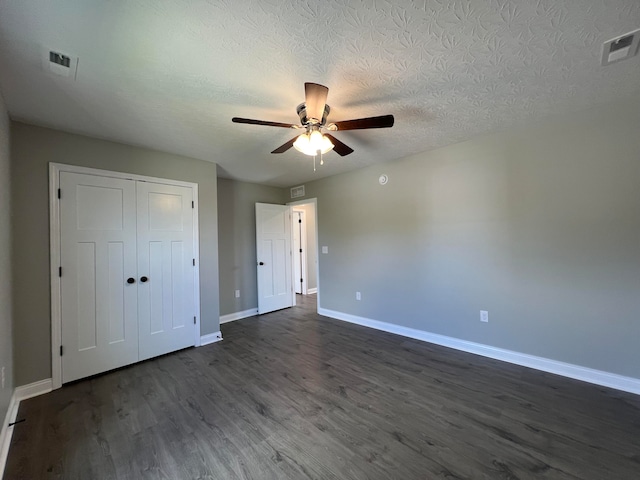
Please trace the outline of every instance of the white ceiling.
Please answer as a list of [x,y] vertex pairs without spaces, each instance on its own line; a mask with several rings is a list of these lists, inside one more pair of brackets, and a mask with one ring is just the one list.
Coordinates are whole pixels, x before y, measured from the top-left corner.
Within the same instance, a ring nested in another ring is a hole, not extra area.
[[[289,186],[464,140],[476,135],[558,113],[583,109],[597,104],[639,95],[640,56],[605,67],[599,66],[602,42],[640,27],[639,0],[367,0],[171,0],[0,0],[0,86],[12,119],[218,162],[223,176],[272,185]],[[327,153],[324,166],[314,173],[311,159],[292,149],[280,156],[268,153],[297,134],[292,130],[230,123],[233,116],[297,123],[296,106],[303,101],[305,80],[329,86],[330,121],[393,113],[397,121],[392,129],[338,132],[334,135],[356,150],[348,157]],[[76,80],[57,76],[43,69],[42,53],[51,50],[79,57]]]

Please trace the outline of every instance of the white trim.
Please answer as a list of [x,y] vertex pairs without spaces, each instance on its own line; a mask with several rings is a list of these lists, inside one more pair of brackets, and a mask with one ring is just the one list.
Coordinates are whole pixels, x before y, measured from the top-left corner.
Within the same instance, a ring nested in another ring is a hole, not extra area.
[[15,395],[18,402],[22,401],[44,394],[51,392],[53,389],[52,383],[52,379],[44,379],[33,383],[18,387],[15,390]]
[[131,180],[185,187],[190,188],[197,184],[196,183],[142,175],[93,168],[50,162],[50,173],[53,169],[57,173],[61,171],[112,178],[126,179]]
[[61,337],[62,322],[61,317],[61,283],[58,271],[60,264],[60,219],[59,204],[57,194],[59,186],[60,172],[67,172],[153,183],[191,188],[193,193],[194,209],[193,208],[194,220],[193,224],[195,265],[194,272],[194,300],[196,304],[196,320],[194,340],[194,346],[200,346],[201,338],[200,332],[201,324],[200,320],[201,312],[200,296],[199,253],[199,209],[198,184],[196,183],[97,169],[51,162],[49,166],[49,209],[50,251],[51,325],[52,382],[52,389],[59,389],[62,385],[62,359],[58,352],[62,342]]
[[253,316],[258,315],[258,308],[253,308],[247,310],[233,313],[224,315],[220,317],[219,323],[222,324]]
[[[306,211],[303,209],[296,209],[294,206],[292,213],[298,213],[300,222],[296,222],[296,226],[292,225],[292,245],[295,250],[295,236],[293,232],[295,228],[297,225],[300,243],[299,247],[302,251],[302,255],[298,252],[294,252],[294,258],[292,262],[292,266],[294,287],[298,285],[300,286],[302,295],[307,295],[308,291],[307,286],[308,282],[307,275],[308,274],[307,267],[307,228]],[[295,258],[298,258],[297,262],[300,262],[300,277],[302,278],[302,282],[298,282],[298,278],[295,274]]]
[[5,418],[0,431],[0,479],[3,478],[4,471],[6,464],[13,431],[13,426],[9,427],[9,423],[14,422],[17,416],[19,404],[14,391],[14,393],[11,398]]
[[307,290],[307,294],[309,295],[313,294],[317,294],[317,288],[310,288]]
[[200,337],[200,341],[198,346],[203,346],[218,342],[223,340],[222,335],[220,331],[210,334],[204,335]]
[[640,395],[640,379],[634,378],[563,362],[481,344],[388,323],[322,308],[318,308],[318,313],[328,317],[395,334],[495,359],[579,380],[598,385]]
[[194,204],[193,213],[193,242],[195,263],[194,270],[194,297],[196,322],[195,329],[195,339],[194,346],[197,347],[201,345],[201,320],[200,284],[199,263],[200,259],[199,244],[199,201],[198,184],[191,184]]
[[15,389],[10,400],[5,418],[0,431],[0,478],[2,478],[4,473],[13,431],[13,426],[9,427],[9,424],[15,422],[18,414],[19,406],[21,401],[43,394],[48,393],[52,391],[52,379],[46,379],[19,387]]
[[49,222],[50,238],[50,277],[51,325],[52,378],[53,389],[61,388],[62,383],[62,359],[60,355],[56,355],[62,343],[61,334],[61,327],[62,323],[61,314],[61,281],[58,274],[58,269],[61,263],[60,258],[61,242],[59,208],[57,194],[59,186],[59,175],[62,166],[54,163],[49,163],[49,204],[50,218]]

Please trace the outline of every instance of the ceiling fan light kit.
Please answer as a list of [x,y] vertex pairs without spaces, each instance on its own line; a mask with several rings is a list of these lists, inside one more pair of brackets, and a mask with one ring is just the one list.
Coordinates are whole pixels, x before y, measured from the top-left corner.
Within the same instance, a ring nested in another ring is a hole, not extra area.
[[320,155],[320,165],[324,165],[324,163],[322,155],[328,152],[334,148],[333,143],[317,129],[313,129],[310,133],[304,133],[297,137],[293,144],[294,148],[304,154],[314,157],[314,173],[316,170],[316,156]]
[[301,125],[289,124],[278,122],[258,120],[236,117],[232,118],[232,122],[248,124],[300,129],[304,128],[305,132],[282,145],[270,153],[276,154],[283,153],[292,147],[304,154],[314,157],[314,172],[316,155],[321,155],[321,165],[323,164],[322,155],[333,150],[341,156],[350,155],[354,150],[333,136],[327,133],[323,134],[323,130],[333,131],[378,128],[388,128],[394,125],[394,115],[387,115],[336,122],[327,124],[327,118],[331,109],[326,103],[328,92],[328,87],[319,84],[306,82],[305,87],[305,102],[300,104],[296,109]]
[[296,139],[293,145],[294,148],[304,154],[311,156],[315,156],[321,154],[325,154],[334,148],[334,146],[332,142],[318,130],[314,130],[309,133],[303,133]]

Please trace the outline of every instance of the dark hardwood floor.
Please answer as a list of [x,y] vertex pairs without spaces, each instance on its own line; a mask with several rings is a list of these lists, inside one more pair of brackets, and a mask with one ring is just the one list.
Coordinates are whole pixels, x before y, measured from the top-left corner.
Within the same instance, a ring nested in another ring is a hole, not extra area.
[[189,349],[66,386],[51,393],[22,402],[18,416],[27,420],[15,427],[4,479],[435,479],[596,479],[619,480],[640,478],[640,397],[320,317],[315,312],[315,296],[304,299],[298,307],[223,325],[224,342],[195,349]]

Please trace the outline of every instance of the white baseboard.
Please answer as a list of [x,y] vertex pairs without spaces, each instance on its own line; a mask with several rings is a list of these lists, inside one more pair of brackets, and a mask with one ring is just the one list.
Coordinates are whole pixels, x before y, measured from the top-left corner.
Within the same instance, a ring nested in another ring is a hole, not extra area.
[[206,334],[208,335],[201,336],[201,341],[200,346],[203,346],[221,341],[223,339],[220,331],[210,334]]
[[5,418],[0,431],[0,480],[3,476],[8,454],[13,430],[13,427],[9,427],[9,424],[15,421],[17,415],[19,403],[14,392],[11,398]]
[[427,342],[527,367],[627,392],[640,395],[640,379],[620,375],[545,358],[499,348],[415,329],[379,321],[318,307],[318,313],[328,317]]
[[311,288],[307,289],[307,294],[316,294],[317,292],[317,288]]
[[47,379],[39,381],[33,383],[18,387],[15,390],[15,395],[18,401],[22,401],[33,397],[48,393],[52,391],[52,379]]
[[0,480],[3,476],[13,431],[13,426],[10,427],[9,424],[15,422],[17,417],[20,402],[27,399],[43,394],[47,393],[52,391],[52,379],[48,379],[15,388],[8,407],[4,421],[0,430]]
[[220,317],[220,324],[222,324],[241,319],[257,315],[258,313],[258,308],[253,308],[244,311],[232,313],[230,314],[224,315]]

